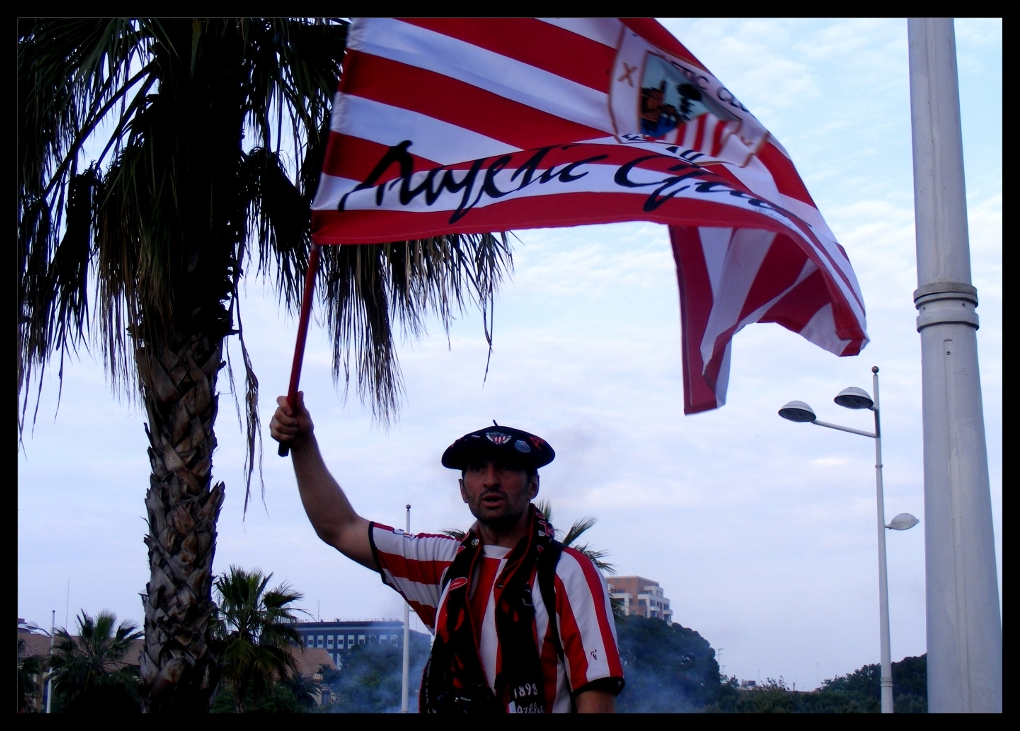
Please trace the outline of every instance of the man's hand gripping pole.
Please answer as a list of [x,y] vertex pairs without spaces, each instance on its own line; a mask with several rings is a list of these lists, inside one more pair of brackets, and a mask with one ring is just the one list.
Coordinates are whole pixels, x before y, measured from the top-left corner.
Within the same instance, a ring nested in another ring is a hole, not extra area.
[[[320,245],[314,243],[311,249],[310,256],[306,273],[298,331],[287,398],[288,403],[292,410],[296,408],[298,388],[310,317],[311,306],[313,297],[315,279],[319,263]],[[281,442],[278,449],[278,456],[285,457],[289,455],[289,444]]]

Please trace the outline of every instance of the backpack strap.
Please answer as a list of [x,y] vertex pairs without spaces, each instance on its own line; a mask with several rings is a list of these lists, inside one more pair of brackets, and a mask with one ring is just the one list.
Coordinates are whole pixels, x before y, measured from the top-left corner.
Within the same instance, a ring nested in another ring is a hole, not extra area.
[[550,540],[546,548],[538,558],[537,563],[537,581],[548,616],[552,633],[552,638],[558,659],[562,662],[564,658],[564,653],[561,642],[556,618],[555,575],[558,562],[564,548],[563,544],[555,540]]

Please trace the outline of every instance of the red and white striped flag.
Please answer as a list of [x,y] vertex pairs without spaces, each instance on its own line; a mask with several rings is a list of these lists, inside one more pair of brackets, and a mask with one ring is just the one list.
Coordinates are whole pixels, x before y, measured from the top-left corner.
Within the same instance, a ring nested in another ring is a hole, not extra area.
[[377,243],[442,235],[639,220],[669,224],[681,295],[685,413],[715,409],[725,402],[731,337],[752,322],[776,322],[837,355],[856,355],[867,342],[863,299],[848,257],[824,222],[784,149],[705,67],[656,21],[644,19],[447,19],[357,19],[350,28],[343,77],[335,101],[325,165],[313,209],[313,240],[319,244]]

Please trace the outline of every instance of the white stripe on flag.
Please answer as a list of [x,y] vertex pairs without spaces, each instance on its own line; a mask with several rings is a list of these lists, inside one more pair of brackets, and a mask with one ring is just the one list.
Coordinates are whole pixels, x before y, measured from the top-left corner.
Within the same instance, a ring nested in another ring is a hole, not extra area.
[[[397,20],[376,18],[358,22],[363,26],[352,37],[349,46],[355,50],[437,73],[561,118],[610,133],[613,129],[608,110],[608,95],[544,70],[460,40]],[[448,63],[445,59],[457,59],[456,65]],[[460,160],[472,159],[464,156]]]
[[321,173],[319,187],[312,205],[312,210],[335,210],[342,196],[356,187],[361,182],[359,181],[335,176]]
[[420,113],[355,96],[343,94],[338,103],[339,113],[335,115],[331,124],[332,131],[352,137],[368,140],[389,147],[406,140],[414,140],[409,152],[444,165],[514,152],[519,149],[506,143]]
[[714,298],[719,290],[724,265],[728,248],[733,232],[733,228],[700,227],[698,231],[712,292]]
[[714,302],[700,349],[706,367],[712,358],[717,339],[723,332],[737,324],[749,291],[776,236],[774,232],[757,229],[738,229],[732,235],[727,247],[718,289],[714,289]]
[[827,303],[815,313],[799,334],[810,342],[824,349],[837,355],[841,355],[843,351],[850,342],[849,340],[840,340],[836,334],[831,302]]

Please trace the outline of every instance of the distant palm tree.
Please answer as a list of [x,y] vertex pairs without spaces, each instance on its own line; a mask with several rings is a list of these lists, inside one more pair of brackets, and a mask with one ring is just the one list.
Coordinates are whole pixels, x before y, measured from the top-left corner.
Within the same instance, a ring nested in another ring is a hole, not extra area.
[[91,707],[88,696],[101,693],[106,700],[111,692],[115,696],[129,696],[137,698],[138,681],[136,668],[128,663],[128,655],[135,640],[142,636],[133,623],[124,621],[118,624],[116,614],[103,610],[94,619],[83,610],[77,618],[78,636],[72,636],[64,629],[56,629],[50,663],[53,679],[53,692],[61,694],[66,706],[79,705]]
[[40,677],[44,668],[42,658],[37,655],[30,655],[24,639],[18,638],[18,713],[36,711],[35,699],[40,689]]
[[[345,51],[347,22],[340,19],[107,19],[21,18],[18,22],[18,363],[19,433],[23,433],[29,398],[49,362],[58,352],[62,376],[65,355],[91,343],[102,355],[114,389],[141,398],[152,474],[146,486],[150,578],[143,596],[145,649],[140,667],[149,712],[205,713],[217,684],[217,664],[208,649],[216,526],[226,487],[212,478],[219,369],[230,364],[227,336],[237,334],[245,373],[247,504],[252,471],[261,458],[257,379],[244,342],[238,294],[243,273],[268,277],[291,312],[298,307],[310,250],[310,204],[316,192],[329,134],[329,115]],[[434,314],[446,328],[466,301],[480,305],[489,339],[493,296],[512,263],[507,237],[479,234],[370,245],[324,247],[319,276],[324,318],[333,342],[333,376],[346,392],[353,362],[358,391],[383,422],[395,413],[402,388],[393,335],[397,321],[406,335],[421,336],[426,318]]]
[[313,710],[318,703],[323,691],[319,684],[312,678],[295,671],[285,680],[281,682],[293,695],[298,705],[307,711]]
[[301,641],[300,634],[292,623],[297,620],[289,604],[301,599],[303,595],[282,584],[271,590],[265,590],[273,574],[265,575],[259,570],[248,571],[232,565],[229,571],[215,580],[219,611],[215,627],[217,653],[222,664],[222,677],[232,692],[237,713],[243,713],[249,692],[256,698],[272,688],[273,684],[296,671],[296,661],[289,650]]
[[541,500],[536,503],[536,507],[554,527],[555,537],[565,546],[572,547],[587,557],[603,572],[609,574],[615,574],[615,566],[603,560],[608,556],[609,551],[593,549],[588,543],[581,545],[574,545],[578,538],[596,524],[597,518],[590,516],[585,516],[575,521],[565,533],[556,528],[552,516],[552,506],[548,500]]
[[[552,510],[551,503],[546,500],[540,500],[534,505],[545,517],[548,522],[553,525],[555,536],[564,546],[572,547],[587,557],[603,572],[609,574],[615,573],[614,565],[603,560],[608,556],[609,552],[605,550],[592,549],[588,543],[578,546],[573,545],[576,540],[597,523],[597,518],[586,516],[574,522],[566,533],[556,528],[552,518]],[[445,529],[440,532],[458,540],[463,540],[467,532],[459,529]]]

